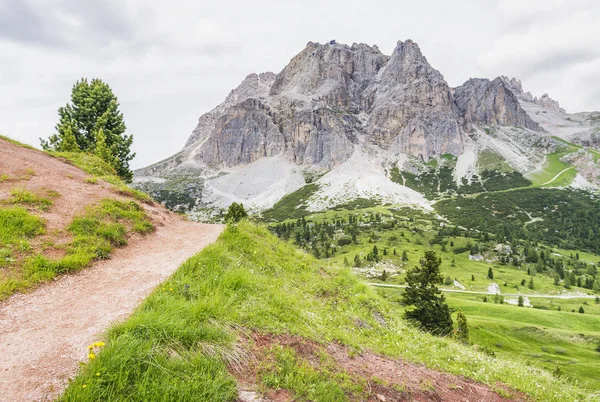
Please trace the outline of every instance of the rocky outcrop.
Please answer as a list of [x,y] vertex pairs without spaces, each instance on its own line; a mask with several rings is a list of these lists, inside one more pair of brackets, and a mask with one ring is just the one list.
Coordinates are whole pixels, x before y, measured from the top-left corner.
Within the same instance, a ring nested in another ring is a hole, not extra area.
[[529,92],[524,92],[521,81],[515,78],[509,78],[505,76],[498,77],[503,81],[507,88],[510,89],[517,98],[527,102],[535,103],[547,109],[560,113],[566,113],[565,109],[561,108],[558,102],[549,97],[548,93],[544,93],[540,98],[534,96]]
[[540,98],[534,98],[533,102],[553,111],[561,113],[566,113],[565,109],[561,108],[558,102],[558,101],[555,100],[549,97],[548,93],[544,93]]
[[[536,131],[542,131],[539,125],[530,118],[520,105],[517,97],[502,78],[498,77],[492,81],[487,79],[475,78],[470,79],[454,91],[454,99],[460,116],[462,127],[472,130],[474,126],[481,125],[520,126]],[[519,89],[521,85],[510,85]]]
[[369,115],[367,131],[371,141],[383,148],[390,148],[395,152],[404,153],[427,160],[432,156],[448,153],[459,155],[463,148],[462,140],[456,117],[457,110],[449,87],[441,74],[429,65],[416,43],[409,41],[398,43],[389,61],[378,74],[377,80],[366,89],[364,97]]

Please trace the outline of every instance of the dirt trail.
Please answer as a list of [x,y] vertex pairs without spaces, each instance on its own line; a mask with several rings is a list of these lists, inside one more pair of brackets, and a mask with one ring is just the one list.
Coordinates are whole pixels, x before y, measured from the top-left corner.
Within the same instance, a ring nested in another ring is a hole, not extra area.
[[215,240],[224,228],[220,225],[210,225],[187,222],[169,213],[153,235],[134,241],[127,247],[115,250],[109,260],[100,262],[75,275],[66,275],[27,294],[18,294],[0,304],[0,401],[27,401],[50,400],[63,390],[69,378],[76,374],[79,362],[87,359],[87,345],[101,339],[103,331],[112,323],[127,317],[155,286],[164,280],[187,259]]

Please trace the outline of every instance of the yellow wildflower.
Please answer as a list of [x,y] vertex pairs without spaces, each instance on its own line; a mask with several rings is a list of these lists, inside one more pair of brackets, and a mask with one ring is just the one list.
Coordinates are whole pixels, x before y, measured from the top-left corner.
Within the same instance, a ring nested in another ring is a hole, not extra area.
[[100,341],[101,342],[97,342],[94,344],[98,347],[104,347],[105,345],[105,343]]
[[88,356],[89,359],[92,360],[96,357],[94,353],[89,353]]
[[88,386],[85,384],[83,384],[82,387],[84,389]]
[[96,376],[100,376],[101,374],[102,373],[98,372],[97,371]]
[[171,291],[173,291],[173,288],[168,289]]

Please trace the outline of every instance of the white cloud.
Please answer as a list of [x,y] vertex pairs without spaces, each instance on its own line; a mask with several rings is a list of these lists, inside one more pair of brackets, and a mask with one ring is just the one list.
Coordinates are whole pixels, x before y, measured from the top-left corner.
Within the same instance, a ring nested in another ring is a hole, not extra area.
[[[598,15],[598,5],[580,0],[576,9],[566,1],[520,1],[464,0],[460,2],[429,0],[408,3],[385,0],[313,0],[284,2],[227,0],[219,1],[165,0],[0,0],[0,132],[35,145],[38,138],[50,135],[57,120],[57,108],[68,101],[72,84],[80,77],[98,77],[107,81],[119,98],[128,127],[135,137],[134,147],[138,154],[133,166],[140,167],[168,156],[182,147],[201,114],[215,106],[250,72],[278,71],[309,42],[336,39],[342,43],[364,42],[378,45],[382,51],[389,54],[398,40],[412,39],[418,43],[431,64],[441,72],[453,87],[473,76],[526,75],[524,85],[536,93],[547,92],[570,108],[600,109],[600,94],[593,92],[598,79],[597,46],[592,40],[600,37],[593,17]],[[23,21],[37,21],[38,25],[24,25]],[[568,87],[576,88],[578,94],[568,93]],[[3,17],[12,23],[2,25]],[[577,76],[566,77],[568,70]]]
[[600,59],[600,24],[596,23],[600,12],[600,3],[588,1],[546,0],[529,0],[525,2],[514,0],[504,0],[497,3],[502,30],[493,42],[490,48],[480,54],[477,60],[479,66],[485,74],[493,76],[503,74],[522,78],[525,88],[538,95],[547,92],[569,110],[574,111],[581,109],[600,109],[600,102],[592,94],[596,89],[600,71],[597,67]]

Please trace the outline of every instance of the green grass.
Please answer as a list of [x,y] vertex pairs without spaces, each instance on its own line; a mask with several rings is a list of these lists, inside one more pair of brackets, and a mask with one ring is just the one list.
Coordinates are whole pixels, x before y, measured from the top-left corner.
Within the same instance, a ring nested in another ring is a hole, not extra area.
[[[552,301],[554,305],[562,306],[562,311],[525,308],[504,304],[483,303],[479,301],[466,300],[451,296],[448,301],[452,307],[463,311],[468,316],[471,339],[474,343],[488,347],[498,355],[520,359],[551,371],[558,367],[565,377],[596,390],[600,390],[600,375],[598,371],[598,361],[600,354],[596,349],[600,342],[600,315],[572,313],[566,308],[571,301]],[[577,300],[573,304],[581,305],[582,300]]]
[[[392,357],[399,357],[437,369],[465,376],[495,386],[499,380],[542,401],[567,401],[585,399],[586,392],[545,372],[520,362],[490,357],[448,339],[435,338],[410,327],[400,318],[402,310],[399,305],[382,297],[370,287],[362,283],[348,270],[335,268],[293,248],[258,226],[243,222],[236,226],[227,228],[218,241],[188,261],[144,302],[128,320],[114,326],[108,331],[106,348],[84,366],[60,400],[146,401],[161,400],[234,401],[237,397],[236,384],[226,367],[243,362],[245,354],[236,346],[239,334],[249,331],[295,335],[323,343],[340,342],[358,353],[365,348]],[[329,395],[343,401],[351,397],[337,389],[348,390],[346,379],[315,374],[294,356],[283,350],[275,353],[276,373],[288,372],[288,375],[271,375],[268,369],[262,375],[262,385],[285,387],[301,399],[316,395]],[[311,394],[319,386],[323,393]],[[356,325],[357,320],[368,325]]]
[[0,246],[5,247],[11,247],[19,243],[24,242],[28,239],[44,233],[44,229],[45,225],[43,219],[31,214],[22,207],[0,207]]
[[569,164],[560,160],[563,157],[569,154],[577,151],[580,147],[566,142],[562,140],[559,141],[563,144],[557,151],[546,155],[546,159],[542,170],[535,172],[528,177],[536,187],[545,187],[547,186],[556,187],[569,185],[577,174],[576,168]]
[[48,197],[41,196],[33,193],[27,190],[20,188],[15,188],[10,191],[11,197],[3,201],[4,204],[9,204],[18,205],[37,208],[42,211],[48,211],[53,203],[51,198],[55,198],[59,196],[59,194],[53,191],[46,191]]
[[277,390],[282,389],[288,390],[301,400],[329,402],[335,402],[349,400],[348,395],[359,397],[363,400],[368,400],[367,384],[366,380],[361,381],[351,377],[345,373],[340,373],[334,362],[327,361],[327,357],[322,356],[318,370],[306,359],[299,356],[292,348],[275,345],[269,351],[267,363],[262,366],[258,374],[263,385],[271,389]]
[[53,279],[56,275],[79,270],[88,265],[94,260],[108,258],[113,248],[125,245],[129,234],[134,232],[144,234],[155,230],[144,210],[136,203],[106,199],[88,209],[85,214],[74,218],[68,229],[74,240],[64,246],[64,257],[54,260],[44,256],[42,252],[36,252],[24,243],[26,239],[43,233],[44,225],[42,220],[29,214],[21,208],[0,209],[0,238],[2,245],[19,242],[21,251],[19,258],[11,258],[5,266],[11,268],[10,272],[0,278],[0,301],[17,292],[25,290],[41,282]]
[[306,185],[298,190],[281,198],[271,209],[262,212],[262,218],[268,221],[280,221],[286,219],[294,219],[309,215],[307,208],[306,202],[313,194],[317,192],[319,188],[317,184],[313,183]]

